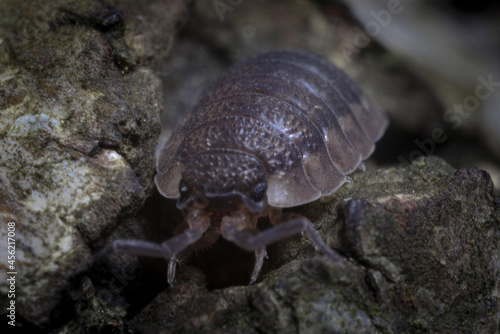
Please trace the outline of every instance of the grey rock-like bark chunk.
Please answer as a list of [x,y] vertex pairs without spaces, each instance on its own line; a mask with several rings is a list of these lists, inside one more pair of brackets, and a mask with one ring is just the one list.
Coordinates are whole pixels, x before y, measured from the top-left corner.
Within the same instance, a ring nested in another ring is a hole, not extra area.
[[[3,221],[15,222],[17,284],[16,289],[16,316],[37,325],[46,322],[51,311],[61,301],[61,293],[68,285],[68,279],[89,266],[92,250],[101,246],[106,236],[118,220],[138,210],[151,192],[155,161],[154,152],[160,129],[160,102],[159,81],[148,66],[158,54],[146,59],[141,49],[147,42],[137,40],[137,24],[125,31],[124,15],[120,10],[101,1],[53,1],[40,3],[36,1],[7,1],[2,4],[0,38],[0,215]],[[162,39],[171,40],[174,26],[184,7],[180,0],[171,11],[166,11],[164,15],[173,15],[161,32]],[[0,225],[0,256],[7,260],[7,224]],[[8,288],[5,274],[8,270],[6,260],[0,263],[0,294],[6,297]],[[2,297],[0,304],[4,314],[9,300]]]
[[500,312],[497,293],[499,281],[500,198],[487,173],[475,168],[455,170],[441,160],[432,157],[416,161],[411,165],[399,169],[391,168],[355,175],[353,184],[343,187],[324,201],[317,201],[305,206],[302,213],[316,221],[322,235],[336,248],[352,260],[343,266],[319,257],[309,258],[312,249],[298,238],[284,242],[276,248],[286,257],[299,257],[276,270],[268,271],[257,285],[208,290],[203,285],[204,277],[197,269],[188,267],[179,272],[179,284],[164,291],[135,317],[132,327],[140,332],[153,333],[162,330],[179,333],[217,333],[223,327],[225,332],[272,333],[292,332],[311,333],[326,332],[351,333],[473,332],[478,333],[493,333],[498,329]]

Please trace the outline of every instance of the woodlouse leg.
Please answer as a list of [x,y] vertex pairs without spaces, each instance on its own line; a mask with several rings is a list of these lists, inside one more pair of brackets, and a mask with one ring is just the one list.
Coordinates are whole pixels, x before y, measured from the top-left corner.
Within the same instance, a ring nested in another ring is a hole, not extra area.
[[343,260],[336,252],[329,248],[322,238],[318,235],[314,226],[307,218],[300,216],[264,231],[259,234],[254,236],[240,230],[234,226],[231,225],[230,221],[223,221],[221,228],[221,233],[226,239],[231,241],[247,251],[253,251],[265,246],[273,243],[295,234],[303,232],[307,232],[313,243],[319,250],[333,260],[339,262]]
[[174,256],[199,240],[208,228],[210,221],[202,218],[195,222],[194,226],[186,230],[182,233],[160,244],[141,240],[115,240],[112,245],[109,246],[100,251],[94,258],[94,261],[113,252],[119,252],[132,255],[169,258]]
[[170,286],[173,286],[175,282],[175,277],[177,265],[181,263],[193,252],[199,249],[205,248],[210,246],[214,244],[218,240],[219,234],[218,232],[212,229],[210,229],[204,233],[202,238],[195,243],[191,245],[187,248],[180,252],[175,254],[169,259],[168,264],[167,280]]
[[267,256],[266,248],[265,246],[256,249],[255,252],[256,261],[254,267],[251,278],[250,283],[251,284],[255,283],[257,279],[262,267],[264,262],[264,258],[268,257]]
[[168,263],[167,280],[168,284],[171,286],[173,286],[175,282],[175,277],[177,265],[179,262],[175,257],[170,258]]

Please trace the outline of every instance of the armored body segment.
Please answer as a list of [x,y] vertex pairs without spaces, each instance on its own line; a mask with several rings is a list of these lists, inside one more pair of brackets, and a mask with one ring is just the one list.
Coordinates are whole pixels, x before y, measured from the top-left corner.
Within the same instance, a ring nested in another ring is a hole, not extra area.
[[381,136],[387,125],[387,118],[344,73],[318,56],[294,51],[277,51],[258,56],[236,65],[206,90],[204,95],[194,107],[188,119],[176,130],[163,150],[158,160],[156,182],[161,193],[166,197],[175,198],[180,197],[179,186],[183,173],[192,156],[207,157],[214,155],[198,155],[203,151],[215,149],[228,149],[246,152],[258,158],[266,170],[268,179],[267,198],[270,205],[278,207],[290,207],[309,202],[334,191],[346,181],[346,176],[356,169],[374,150],[374,142]]
[[193,155],[182,172],[182,183],[179,188],[181,195],[177,205],[178,209],[183,209],[198,198],[201,192],[208,200],[219,199],[215,203],[217,211],[222,211],[226,208],[234,208],[240,198],[253,212],[262,212],[267,205],[265,196],[268,181],[265,167],[256,156],[246,152],[228,149],[209,149]]
[[343,174],[349,174],[358,166],[362,158],[360,153],[354,148],[345,135],[343,130],[338,120],[325,103],[319,98],[312,94],[305,88],[296,84],[289,80],[274,76],[264,75],[252,75],[246,77],[236,78],[217,86],[217,88],[209,92],[201,101],[212,101],[229,95],[245,93],[258,93],[264,95],[269,95],[288,102],[300,110],[317,126],[321,128],[323,132],[323,140],[324,140],[336,169]]
[[[288,137],[273,126],[252,118],[237,116],[218,117],[202,123],[192,130],[190,135],[183,140],[176,153],[175,158],[171,160],[171,165],[167,166],[168,174],[168,179],[179,179],[186,164],[193,156],[201,152],[213,149],[230,149],[249,153],[257,157],[265,167],[269,184],[267,192],[269,203],[274,206],[285,207],[291,202],[298,205],[308,202],[310,198],[319,198],[322,193],[312,186],[304,170],[302,157],[298,148]],[[168,185],[173,189],[178,189],[178,182]],[[220,154],[224,154],[222,150]]]
[[[186,132],[191,132],[193,128],[204,122],[207,114],[214,119],[226,116],[240,116],[256,119],[273,126],[279,131],[283,132],[298,148],[302,155],[302,160],[305,171],[312,185],[323,195],[335,188],[344,180],[345,176],[336,170],[328,152],[321,129],[316,126],[301,110],[286,102],[277,98],[260,94],[239,94],[229,96],[194,108],[189,122],[184,128]],[[177,137],[177,144],[170,146],[178,148],[183,140]]]
[[[356,116],[363,129],[370,139],[374,142],[378,141],[385,131],[389,123],[387,115],[379,108],[366,95],[357,84],[346,75],[343,71],[336,67],[325,59],[312,53],[296,51],[281,50],[270,52],[256,56],[247,60],[247,62],[259,62],[263,59],[268,60],[272,59],[290,62],[308,69],[329,82],[332,86],[336,87],[338,92],[343,96]],[[242,66],[246,63],[241,63]]]
[[338,121],[346,137],[352,145],[361,155],[362,159],[366,159],[373,151],[375,146],[373,142],[366,134],[346,100],[336,87],[323,77],[298,64],[279,59],[270,58],[272,59],[263,58],[258,61],[250,61],[243,64],[232,69],[217,81],[217,85],[222,85],[222,83],[236,79],[241,81],[245,81],[245,77],[252,73],[252,75],[267,75],[281,78],[304,88],[309,93],[321,99],[328,107],[330,112]]

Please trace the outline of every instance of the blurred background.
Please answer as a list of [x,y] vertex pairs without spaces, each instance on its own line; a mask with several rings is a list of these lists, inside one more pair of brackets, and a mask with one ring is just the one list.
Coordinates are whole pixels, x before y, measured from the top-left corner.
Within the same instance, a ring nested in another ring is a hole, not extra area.
[[[357,0],[103,0],[117,8],[109,8],[99,0],[73,1],[51,2],[20,1],[18,9],[11,6],[6,7],[13,12],[27,10],[28,21],[19,20],[20,32],[37,30],[38,19],[64,25],[84,25],[106,48],[81,52],[83,64],[93,63],[92,57],[95,53],[98,75],[117,65],[99,52],[108,55],[108,39],[117,43],[111,49],[125,52],[114,55],[124,67],[112,68],[109,73],[127,72],[129,61],[139,66],[121,78],[138,87],[133,94],[150,94],[155,87],[149,74],[151,66],[162,82],[163,102],[162,132],[157,151],[162,147],[177,124],[185,118],[203,90],[226,69],[241,60],[266,51],[285,48],[311,51],[321,55],[347,72],[390,117],[390,126],[366,164],[368,169],[395,167],[407,164],[422,156],[437,155],[457,169],[475,166],[489,172],[497,189],[500,183],[500,3],[493,0]],[[155,190],[137,214],[130,216],[129,209],[140,201],[125,201],[110,188],[113,193],[109,198],[116,199],[120,212],[100,215],[100,208],[108,209],[103,199],[95,200],[95,220],[89,218],[86,205],[73,220],[72,201],[53,219],[54,212],[43,209],[45,217],[33,208],[33,223],[27,231],[26,244],[42,245],[49,224],[57,223],[53,229],[65,237],[58,240],[74,239],[90,248],[75,257],[75,249],[53,244],[35,258],[26,257],[30,272],[42,269],[44,276],[27,277],[25,284],[39,292],[46,287],[64,287],[80,265],[90,256],[90,249],[97,250],[115,239],[142,239],[160,242],[168,239],[183,219],[173,200],[163,198]],[[59,303],[51,316],[55,321],[42,331],[53,332],[51,327],[77,328],[79,332],[97,328],[105,322],[103,333],[122,331],[123,319],[130,320],[145,309],[166,287],[167,262],[162,259],[116,256],[70,279],[71,288],[59,299],[60,290],[51,290],[48,295]],[[212,289],[246,284],[254,264],[254,256],[225,240],[220,240],[212,248],[200,251],[186,262],[177,274]],[[268,248],[269,259],[264,264],[263,273],[274,271],[298,255],[288,243],[302,243],[300,235]],[[38,57],[38,45],[22,55],[38,66],[26,72],[35,72],[53,60]],[[44,187],[52,172],[43,165],[43,174],[33,173],[33,185]],[[126,24],[115,29],[101,26],[109,18],[119,20],[123,9]],[[0,33],[19,16],[0,15]],[[37,304],[29,304],[27,309],[39,320],[39,310],[48,311]],[[98,304],[108,297],[100,292],[110,293],[114,302]],[[161,315],[161,321],[175,318],[174,314]],[[51,45],[51,39],[41,39],[40,46]],[[73,36],[60,34],[58,38],[76,40]],[[53,265],[54,253],[62,260]],[[204,277],[189,265],[202,269]],[[156,99],[149,107],[156,112]],[[87,310],[80,310],[80,305],[89,305]],[[170,31],[176,21],[176,34]],[[77,73],[70,65],[68,73]],[[132,186],[124,186],[128,195]],[[316,211],[313,203],[308,212]],[[8,2],[0,0],[0,8]],[[37,84],[29,82],[30,89]],[[116,290],[117,278],[121,284]],[[39,54],[52,51],[48,48]],[[103,82],[113,82],[110,77]],[[17,175],[26,176],[21,170]]]
[[187,17],[178,28],[179,32],[167,61],[156,69],[164,84],[163,134],[158,147],[163,145],[179,120],[186,116],[203,88],[208,85],[229,66],[252,55],[274,49],[289,48],[308,50],[322,55],[346,71],[390,116],[391,124],[386,134],[378,144],[374,154],[367,164],[368,168],[406,164],[423,155],[439,155],[455,168],[476,166],[489,172],[497,188],[500,184],[500,33],[500,4],[492,0],[471,1],[459,0],[425,1],[399,0],[289,0],[285,1],[214,0],[192,2]]

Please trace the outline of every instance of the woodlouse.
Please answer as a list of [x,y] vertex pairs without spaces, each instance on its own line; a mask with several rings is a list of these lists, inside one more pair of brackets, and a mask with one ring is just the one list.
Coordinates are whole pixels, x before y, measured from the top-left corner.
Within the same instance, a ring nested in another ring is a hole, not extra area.
[[[348,180],[348,176],[374,151],[374,144],[383,134],[388,124],[387,116],[372,103],[356,84],[340,70],[321,57],[310,53],[291,51],[275,51],[253,57],[231,68],[208,89],[192,110],[190,115],[174,132],[159,156],[155,183],[162,196],[178,199],[177,207],[187,211],[187,228],[175,237],[160,244],[136,240],[117,240],[103,252],[117,251],[131,254],[169,258],[168,282],[173,283],[177,263],[195,250],[213,244],[220,235],[249,251],[255,251],[256,261],[251,282],[256,280],[265,258],[265,246],[293,234],[307,231],[315,246],[334,260],[340,259],[318,235],[313,225],[307,218],[294,214],[282,215],[280,208],[291,207],[310,202],[333,192]],[[273,227],[262,232],[256,230],[257,218],[268,215]]]

